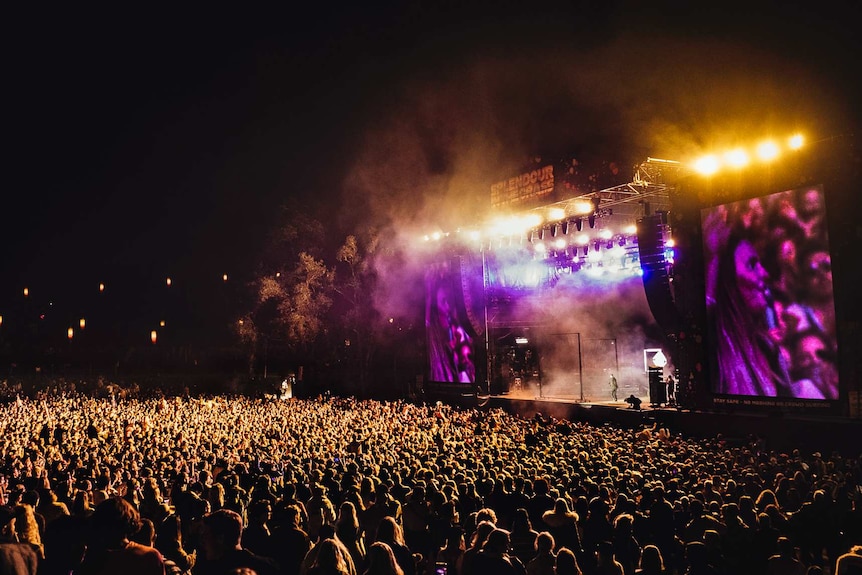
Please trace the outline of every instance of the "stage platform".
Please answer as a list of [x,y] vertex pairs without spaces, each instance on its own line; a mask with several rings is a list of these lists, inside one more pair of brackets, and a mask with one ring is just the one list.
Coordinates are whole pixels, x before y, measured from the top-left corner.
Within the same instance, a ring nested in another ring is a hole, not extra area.
[[455,393],[449,388],[435,394],[433,390],[426,390],[428,398],[456,405],[490,408],[500,408],[507,412],[529,418],[539,414],[572,421],[581,421],[596,425],[608,424],[625,428],[638,429],[657,423],[674,433],[703,438],[715,438],[719,436],[729,445],[743,445],[754,435],[764,439],[767,448],[781,452],[789,452],[797,448],[804,453],[818,452],[829,453],[836,450],[846,455],[859,456],[862,452],[862,420],[821,414],[781,412],[682,409],[671,405],[650,406],[648,397],[641,397],[641,410],[631,409],[620,397],[620,401],[583,401],[573,396],[539,396],[534,393],[520,391],[499,395]]

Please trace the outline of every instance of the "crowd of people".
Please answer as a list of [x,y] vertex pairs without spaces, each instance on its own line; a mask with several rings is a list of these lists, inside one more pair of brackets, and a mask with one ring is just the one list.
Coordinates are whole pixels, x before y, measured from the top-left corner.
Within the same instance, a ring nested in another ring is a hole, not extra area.
[[498,410],[325,397],[303,400],[250,399],[241,397],[108,399],[63,393],[10,401],[0,406],[0,573],[56,574],[437,575],[695,574],[826,573],[845,575],[862,563],[862,462],[857,454],[776,453],[754,439],[747,445],[725,445],[721,439],[689,438],[657,428],[628,429],[566,421],[540,415],[527,419]]

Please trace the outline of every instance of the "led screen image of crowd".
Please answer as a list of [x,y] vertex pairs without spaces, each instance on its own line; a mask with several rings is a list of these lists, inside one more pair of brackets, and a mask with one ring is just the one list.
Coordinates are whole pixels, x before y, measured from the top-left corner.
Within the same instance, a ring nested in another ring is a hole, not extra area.
[[706,283],[706,302],[711,341],[713,392],[719,394],[822,400],[837,400],[839,395],[838,374],[836,363],[837,348],[830,251],[826,226],[824,193],[821,187],[808,187],[702,209]]
[[426,274],[426,295],[425,320],[429,367],[429,381],[449,383],[476,383],[476,376],[474,353],[475,335],[466,318],[461,287],[458,281],[459,275],[456,262],[450,261],[431,265]]

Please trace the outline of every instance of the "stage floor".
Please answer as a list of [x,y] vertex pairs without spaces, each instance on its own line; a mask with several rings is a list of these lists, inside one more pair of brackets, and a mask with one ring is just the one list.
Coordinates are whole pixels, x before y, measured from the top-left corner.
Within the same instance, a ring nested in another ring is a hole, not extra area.
[[[512,390],[508,393],[489,396],[494,398],[503,400],[520,401],[557,402],[557,403],[576,404],[583,406],[598,406],[619,409],[632,410],[623,397],[619,396],[616,402],[610,397],[605,400],[593,400],[586,397],[583,401],[579,396],[569,395],[547,395],[543,394],[539,395],[535,389],[530,390]],[[676,409],[676,406],[672,404],[660,404],[656,406],[650,405],[648,397],[637,397],[641,400],[641,411],[646,411],[660,409]]]
[[639,397],[642,401],[641,410],[632,409],[623,401],[604,400],[600,401],[581,401],[579,397],[563,395],[539,396],[535,390],[513,390],[505,394],[491,395],[478,395],[467,393],[456,393],[450,388],[437,396],[432,394],[427,397],[469,407],[496,408],[528,418],[538,415],[583,422],[598,426],[608,424],[637,430],[655,424],[668,428],[672,434],[681,434],[692,437],[713,438],[721,437],[728,445],[745,445],[755,436],[764,440],[768,448],[783,452],[798,448],[804,451],[839,452],[854,456],[860,456],[862,449],[858,440],[862,435],[862,420],[803,412],[795,413],[731,410],[696,410],[668,405],[650,406],[648,397]]

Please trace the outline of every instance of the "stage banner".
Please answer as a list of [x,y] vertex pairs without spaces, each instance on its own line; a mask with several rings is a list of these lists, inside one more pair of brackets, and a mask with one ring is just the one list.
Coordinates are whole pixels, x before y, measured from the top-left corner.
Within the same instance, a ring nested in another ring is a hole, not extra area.
[[547,165],[491,185],[491,202],[492,208],[519,208],[528,207],[548,198],[554,193],[554,170],[553,165]]

